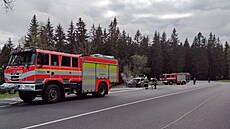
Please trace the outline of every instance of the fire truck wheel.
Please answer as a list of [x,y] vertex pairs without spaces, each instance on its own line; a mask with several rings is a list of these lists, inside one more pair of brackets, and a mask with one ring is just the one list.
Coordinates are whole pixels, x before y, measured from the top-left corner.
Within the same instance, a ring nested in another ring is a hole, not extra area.
[[98,89],[98,93],[99,97],[104,97],[106,93],[106,85],[104,83],[100,83]]
[[174,83],[171,81],[169,81],[169,85],[172,85]]
[[98,92],[91,94],[95,97],[104,97],[106,93],[106,85],[104,83],[100,83],[98,88]]
[[33,93],[24,91],[19,91],[19,96],[23,101],[28,102],[32,102],[36,97],[37,96]]
[[54,103],[58,102],[61,98],[61,93],[59,87],[55,84],[52,84],[48,85],[45,89],[44,94],[43,92],[42,97],[43,101],[45,101],[47,103]]
[[182,85],[185,85],[187,83],[184,81],[182,81]]

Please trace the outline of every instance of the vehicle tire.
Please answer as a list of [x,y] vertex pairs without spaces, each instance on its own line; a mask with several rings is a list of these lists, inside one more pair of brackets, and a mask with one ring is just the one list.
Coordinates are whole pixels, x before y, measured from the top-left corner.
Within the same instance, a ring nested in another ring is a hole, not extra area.
[[172,85],[174,83],[171,81],[169,81],[169,85]]
[[183,80],[182,85],[185,85],[187,83],[184,81]]
[[168,85],[168,83],[166,82],[164,82],[164,85]]
[[44,102],[49,103],[54,103],[58,102],[61,98],[61,94],[60,89],[56,84],[51,84],[47,86],[46,87],[44,91],[43,90],[42,98]]
[[19,91],[19,97],[25,102],[31,102],[36,98],[36,94],[29,92],[23,91]]
[[100,83],[98,87],[98,92],[94,93],[91,94],[95,97],[104,97],[106,93],[106,84],[104,83]]

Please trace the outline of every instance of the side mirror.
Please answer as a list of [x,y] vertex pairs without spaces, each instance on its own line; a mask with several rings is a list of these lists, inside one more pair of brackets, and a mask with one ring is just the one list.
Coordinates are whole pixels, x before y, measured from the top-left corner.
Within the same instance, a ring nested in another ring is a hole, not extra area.
[[25,66],[28,70],[29,68],[29,64],[25,64]]

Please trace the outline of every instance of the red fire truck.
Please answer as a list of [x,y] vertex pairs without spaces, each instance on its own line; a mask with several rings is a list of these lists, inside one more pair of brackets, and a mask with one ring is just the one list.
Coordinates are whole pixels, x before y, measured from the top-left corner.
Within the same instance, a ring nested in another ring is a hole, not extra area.
[[84,55],[68,54],[64,53],[45,50],[34,48],[25,48],[13,52],[9,61],[8,66],[5,67],[4,74],[5,83],[0,86],[0,90],[10,91],[14,90],[19,92],[19,97],[23,100],[27,102],[33,101],[37,97],[42,97],[43,101],[50,103],[54,103],[65,98],[65,94],[75,94],[80,96],[84,96],[89,93],[97,97],[104,97],[106,93],[107,95],[112,83],[117,83],[119,79],[118,74],[118,61],[112,56],[107,56],[99,54],[89,55]]
[[166,84],[172,85],[174,83],[178,84],[179,86],[179,84],[183,85],[190,81],[190,79],[191,75],[188,73],[172,73],[168,74],[164,74],[160,77],[160,81],[161,80],[163,84],[168,85]]

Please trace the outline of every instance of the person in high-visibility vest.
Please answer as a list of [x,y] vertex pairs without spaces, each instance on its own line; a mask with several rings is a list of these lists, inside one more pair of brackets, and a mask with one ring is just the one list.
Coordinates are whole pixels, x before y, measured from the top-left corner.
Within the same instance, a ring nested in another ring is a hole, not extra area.
[[145,89],[148,89],[148,85],[149,81],[147,77],[145,77],[144,81],[144,85]]

